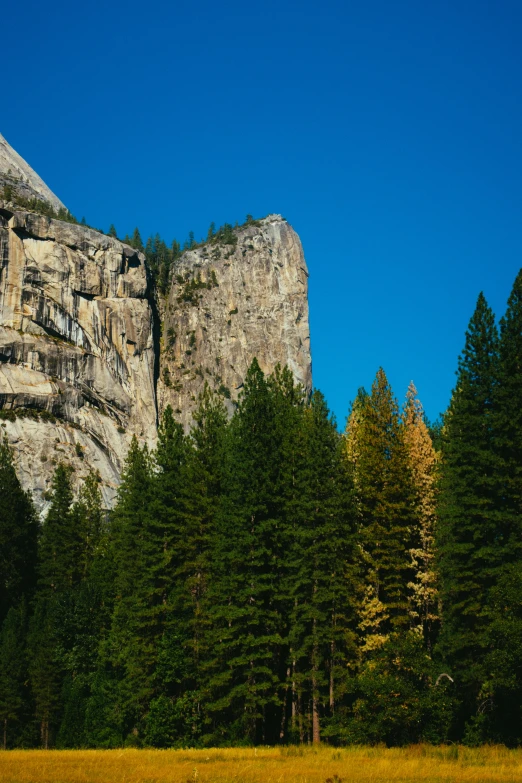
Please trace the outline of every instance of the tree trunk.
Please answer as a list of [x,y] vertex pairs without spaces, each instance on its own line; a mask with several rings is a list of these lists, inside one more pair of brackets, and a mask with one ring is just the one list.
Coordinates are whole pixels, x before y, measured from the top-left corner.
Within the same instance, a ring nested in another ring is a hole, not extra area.
[[41,722],[41,739],[44,749],[49,750],[49,721],[44,718]]
[[331,651],[330,674],[329,702],[332,716],[335,708],[334,683],[334,669],[335,647],[335,643],[332,639],[331,646]]
[[320,743],[320,725],[319,716],[317,695],[316,690],[316,675],[315,670],[313,674],[312,685],[313,690],[312,703],[312,738],[313,744]]
[[[317,668],[318,650],[316,628],[316,619],[314,616],[313,625],[313,634],[314,642],[312,654],[312,741],[314,745],[320,742],[320,730],[318,706],[317,675]],[[318,586],[314,583],[314,597]]]
[[[285,693],[283,701],[281,721],[279,738],[283,741],[286,731],[286,724],[287,708],[288,694],[289,690],[288,683],[290,677],[291,671],[291,667],[288,665],[286,675],[286,682]],[[292,704],[292,712],[293,710],[293,702]]]
[[295,736],[296,725],[296,721],[298,713],[297,706],[297,698],[295,680],[295,667],[296,663],[294,659],[292,662],[292,678],[291,711],[291,727],[293,736]]

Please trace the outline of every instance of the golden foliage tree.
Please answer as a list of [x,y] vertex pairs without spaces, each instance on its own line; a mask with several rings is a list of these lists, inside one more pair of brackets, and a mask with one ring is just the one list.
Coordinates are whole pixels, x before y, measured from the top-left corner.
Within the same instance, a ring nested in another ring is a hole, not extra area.
[[408,389],[403,413],[404,431],[404,438],[410,473],[414,489],[417,535],[413,536],[416,544],[409,550],[414,570],[414,577],[408,585],[411,591],[410,598],[410,614],[414,627],[425,636],[429,649],[439,620],[438,609],[438,594],[434,547],[434,536],[436,520],[436,481],[437,455],[425,421],[423,407],[418,397],[415,385],[411,382]]

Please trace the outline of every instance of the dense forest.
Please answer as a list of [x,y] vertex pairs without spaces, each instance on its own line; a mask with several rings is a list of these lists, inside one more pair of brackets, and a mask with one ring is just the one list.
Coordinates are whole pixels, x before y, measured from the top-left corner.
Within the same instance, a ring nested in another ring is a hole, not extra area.
[[90,474],[75,497],[70,467],[57,464],[44,521],[38,520],[29,495],[20,490],[7,440],[0,441],[0,724],[4,747],[196,746],[304,742],[405,744],[418,741],[521,744],[522,732],[522,276],[520,272],[499,327],[482,294],[470,322],[449,407],[439,425],[429,426],[413,384],[400,407],[381,368],[370,391],[361,389],[350,408],[345,431],[340,433],[319,390],[307,399],[285,367],[266,377],[254,359],[232,419],[228,421],[221,397],[204,388],[190,433],[185,434],[168,407],[162,418],[155,452],[131,442],[116,506],[110,513],[102,509],[97,475]]

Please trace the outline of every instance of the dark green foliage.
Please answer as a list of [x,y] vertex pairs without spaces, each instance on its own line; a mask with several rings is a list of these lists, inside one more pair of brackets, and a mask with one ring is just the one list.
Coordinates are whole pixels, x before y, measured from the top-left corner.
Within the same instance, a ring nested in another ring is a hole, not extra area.
[[56,423],[57,419],[53,414],[46,410],[41,410],[34,408],[17,408],[13,409],[4,409],[0,410],[0,420],[6,420],[14,422],[17,418],[24,419],[28,418],[29,419],[47,421],[47,422]]
[[178,667],[179,682],[184,681],[195,689],[200,684],[202,660],[208,652],[205,648],[209,607],[207,597],[212,564],[211,541],[214,534],[221,493],[223,452],[226,422],[226,412],[220,399],[206,384],[199,399],[189,440],[186,446],[182,477],[178,481],[182,495],[177,504],[183,508],[183,520],[179,527],[180,534],[177,549],[175,583],[171,593],[171,599],[175,616],[182,621],[185,634],[177,632],[176,639],[181,642],[185,660],[184,668]]
[[91,686],[91,692],[86,704],[85,711],[84,728],[86,744],[90,747],[107,748],[122,746],[124,741],[124,727],[117,680],[104,670],[100,670],[95,673]]
[[143,242],[138,228],[137,226],[134,230],[132,237],[129,243],[132,247],[140,251],[144,252],[144,247]]
[[293,387],[288,370],[280,374],[276,371],[274,380],[283,406],[280,412],[280,427],[284,427],[282,490],[285,494],[287,566],[285,585],[287,593],[289,620],[289,651],[287,679],[288,696],[286,708],[290,715],[288,737],[294,740],[319,740],[326,721],[329,735],[335,734],[334,726],[336,706],[342,705],[349,665],[355,660],[355,618],[354,614],[356,583],[354,568],[354,516],[349,503],[351,488],[341,451],[341,441],[322,394],[314,392],[309,406],[305,406]]
[[147,718],[145,737],[145,744],[160,748],[173,747],[194,747],[197,743],[201,730],[201,719],[197,695],[188,691],[175,700],[162,695],[152,700]]
[[277,493],[281,441],[275,429],[276,410],[273,397],[258,363],[254,360],[247,374],[237,412],[229,428],[224,461],[222,501],[213,538],[213,570],[210,594],[213,643],[208,645],[212,655],[208,664],[211,699],[208,709],[213,717],[215,730],[224,731],[226,723],[240,727],[241,734],[253,741],[268,741],[269,716],[280,707],[280,650],[284,631],[278,595],[282,566],[281,501]]
[[345,741],[361,744],[385,743],[389,745],[402,745],[423,741],[441,744],[447,740],[453,716],[454,700],[451,683],[445,678],[440,678],[437,685],[440,670],[427,654],[421,636],[413,632],[402,634],[393,634],[374,656],[363,665],[355,683],[353,715],[342,729]]
[[233,227],[230,224],[226,223],[216,232],[215,240],[221,244],[236,246],[238,239],[237,235],[234,231]]
[[177,283],[183,286],[178,295],[177,300],[179,304],[186,302],[193,305],[197,305],[201,296],[198,292],[203,289],[211,289],[218,285],[216,277],[215,271],[211,269],[210,278],[204,281],[199,271],[194,277],[187,274],[184,279],[181,275],[177,276]]
[[118,502],[113,515],[113,553],[115,564],[115,597],[111,628],[106,646],[107,663],[111,665],[119,686],[119,709],[123,714],[122,722],[130,732],[140,721],[144,712],[144,706],[153,692],[153,673],[156,654],[154,643],[160,632],[158,616],[161,612],[161,592],[158,599],[158,587],[155,582],[155,573],[162,558],[161,542],[157,538],[151,507],[153,492],[151,459],[146,447],[140,448],[134,436],[127,459],[118,496]]
[[56,635],[57,625],[55,613],[55,597],[43,595],[37,598],[29,626],[28,643],[29,676],[31,689],[35,710],[35,716],[39,726],[40,744],[47,749],[53,741],[58,726],[62,702],[61,698],[63,670],[58,653]]
[[477,740],[482,741],[504,742],[510,745],[519,745],[522,741],[522,572],[519,562],[506,566],[496,585],[491,591],[490,604],[491,622],[487,631],[486,655],[485,666],[489,676],[483,685],[478,712],[482,726]]
[[79,580],[80,540],[74,521],[72,507],[73,495],[69,468],[60,462],[53,477],[50,496],[51,503],[42,528],[39,552],[39,585],[42,593],[54,594],[69,588]]
[[505,315],[500,322],[500,335],[497,380],[494,389],[494,410],[493,421],[495,454],[498,460],[494,465],[494,479],[499,485],[498,495],[495,499],[499,512],[497,536],[501,536],[504,563],[522,560],[522,439],[519,435],[522,431],[522,269],[516,278]]
[[25,601],[21,601],[17,607],[11,607],[1,627],[0,634],[0,722],[2,746],[5,750],[8,746],[13,746],[20,737],[22,720],[27,717],[28,690],[27,685],[27,665],[25,652],[27,625],[27,614]]
[[372,596],[383,605],[384,613],[378,628],[380,634],[408,627],[408,584],[414,577],[409,551],[416,543],[412,535],[415,525],[413,509],[414,497],[398,406],[384,372],[381,368],[369,394],[362,398],[360,433],[358,437],[359,451],[356,472],[356,501],[360,537],[366,574],[366,583],[373,586]]
[[484,658],[487,642],[489,591],[496,584],[505,552],[505,543],[499,536],[498,517],[496,509],[498,494],[496,474],[498,464],[494,449],[493,410],[498,364],[498,338],[493,315],[481,293],[467,332],[465,348],[460,358],[456,385],[444,424],[442,472],[440,486],[440,519],[438,531],[438,551],[444,613],[440,642],[440,649],[451,667],[463,704],[463,715],[475,712],[486,675]]
[[[422,583],[420,508],[424,497],[417,467],[437,465],[426,428],[415,442],[407,415],[401,415],[383,370],[379,371],[370,395],[361,389],[350,413],[346,435],[341,436],[319,391],[308,398],[285,367],[266,377],[254,359],[230,421],[226,418],[230,392],[215,375],[216,391],[205,385],[188,435],[167,406],[161,419],[157,448],[153,453],[132,439],[115,508],[109,515],[102,508],[99,477],[92,473],[73,490],[71,469],[59,464],[46,497],[50,504],[40,529],[37,588],[34,571],[37,525],[30,501],[18,484],[6,442],[0,446],[0,556],[3,624],[0,633],[0,718],[6,746],[109,747],[134,746],[183,747],[196,745],[325,741],[398,745],[415,742],[522,742],[521,418],[522,276],[517,278],[498,337],[493,316],[481,295],[470,325],[450,407],[442,425],[427,427],[441,452],[438,520],[431,482],[426,526],[436,530],[437,570]],[[157,235],[147,241],[146,253],[153,280],[165,291],[172,272],[183,302],[197,303],[202,291],[218,285],[213,269],[207,279],[171,268],[180,251],[176,242],[168,249]],[[442,629],[433,655],[418,621],[418,585],[434,589],[429,600],[436,606],[438,584],[443,601],[434,611]],[[235,227],[209,231],[209,242],[234,244]],[[198,350],[195,334],[187,326],[183,333],[188,352]],[[1,411],[3,418],[41,414]],[[167,329],[170,346],[179,337]]]
[[85,715],[88,697],[88,691],[81,678],[74,679],[69,675],[64,678],[61,696],[63,707],[63,715],[56,739],[56,748],[80,748],[86,746],[85,725]]
[[1,625],[10,608],[20,602],[23,596],[30,598],[34,589],[37,551],[37,518],[29,495],[22,490],[14,469],[11,451],[5,438],[0,443],[0,621]]
[[3,198],[7,201],[13,202],[17,207],[38,213],[47,217],[63,221],[78,224],[77,220],[65,207],[61,207],[57,210],[48,202],[37,197],[28,198],[21,195],[18,191],[16,186],[18,181],[13,178],[11,183],[4,184],[3,193]]

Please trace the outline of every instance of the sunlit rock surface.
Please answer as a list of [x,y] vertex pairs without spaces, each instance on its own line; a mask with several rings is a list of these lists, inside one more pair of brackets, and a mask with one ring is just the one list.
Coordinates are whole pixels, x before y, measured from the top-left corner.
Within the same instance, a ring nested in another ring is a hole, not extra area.
[[20,155],[11,147],[4,137],[0,133],[0,191],[6,183],[13,187],[19,195],[25,198],[37,198],[51,204],[56,211],[64,207],[63,203],[48,187],[45,183]]
[[[0,201],[0,435],[6,434],[14,450],[17,471],[24,487],[32,492],[39,511],[44,512],[49,501],[46,496],[56,464],[61,461],[72,466],[75,486],[92,469],[99,471],[105,507],[113,506],[124,460],[133,435],[153,448],[156,442],[158,417],[168,403],[188,431],[198,395],[206,382],[222,395],[231,416],[253,357],[268,374],[278,365],[288,365],[308,393],[312,387],[307,292],[308,273],[299,237],[282,217],[275,214],[236,230],[237,244],[207,244],[184,253],[173,268],[167,296],[151,294],[144,255],[123,243],[84,226],[52,219],[15,206],[16,199]],[[5,185],[15,183],[20,196],[48,201],[57,210],[64,206],[0,135],[0,199]]]
[[[89,229],[26,212],[11,213],[0,205],[0,407],[17,415],[16,421],[0,421],[14,446],[24,486],[31,489],[40,508],[56,462],[63,460],[74,466],[78,478],[92,468],[100,470],[105,503],[111,505],[131,435],[135,432],[142,441],[153,444],[156,432],[156,413],[152,308],[147,299],[147,278],[143,255],[116,240]],[[38,419],[20,418],[24,411],[36,412]]]
[[184,253],[175,269],[168,298],[164,305],[158,398],[161,410],[170,403],[185,427],[189,427],[199,391],[205,381],[223,394],[227,406],[232,410],[253,357],[257,358],[262,369],[268,373],[278,364],[289,366],[297,380],[308,392],[311,388],[311,365],[307,291],[308,273],[299,236],[280,215],[271,215],[254,225],[247,225],[239,230],[237,245],[206,245]]

